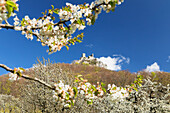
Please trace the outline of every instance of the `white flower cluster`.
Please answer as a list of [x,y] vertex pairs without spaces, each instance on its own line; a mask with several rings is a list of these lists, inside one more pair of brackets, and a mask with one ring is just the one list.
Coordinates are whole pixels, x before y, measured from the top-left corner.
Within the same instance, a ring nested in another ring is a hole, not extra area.
[[14,73],[9,73],[9,80],[14,81],[21,79],[20,78],[17,74],[18,73],[22,74],[21,73],[25,70],[22,68],[15,68],[14,71]]
[[79,30],[83,30],[86,27],[85,24],[83,25],[84,24],[80,22],[83,22],[79,20],[84,17],[85,17],[88,24],[89,25],[91,25],[91,18],[93,10],[92,9],[94,6],[94,4],[89,5],[89,4],[84,5],[86,6],[82,5],[73,5],[70,3],[66,3],[66,5],[69,9],[70,10],[65,9],[64,11],[64,9],[60,9],[58,14],[60,19],[66,20],[70,20],[71,23],[70,26],[75,26],[75,28],[73,28],[73,32],[78,28]]
[[54,23],[50,16],[48,16],[44,19],[35,19],[35,18],[31,20],[29,17],[30,16],[25,16],[25,17],[20,24],[20,20],[16,17],[14,19],[15,23],[14,21],[15,30],[21,30],[23,35],[25,34],[26,38],[31,40],[33,39],[33,35],[36,35],[37,37],[37,41],[41,41],[41,42],[43,46],[47,45],[47,46],[51,47],[51,50],[54,51],[60,50],[62,46],[67,43],[68,39],[68,38],[65,37],[66,32],[67,32],[65,28],[61,25],[57,26],[54,26]]
[[98,4],[102,4],[101,7],[102,9],[108,13],[111,11],[115,11],[114,10],[116,6],[116,5],[120,5],[123,1],[124,3],[124,0],[96,0],[95,3]]
[[88,26],[89,25],[94,24],[95,20],[96,19],[97,19],[98,14],[101,13],[102,9],[109,11],[115,8],[115,4],[116,4],[118,0],[95,0],[97,1],[90,3],[92,4],[78,5],[74,5],[70,3],[66,3],[66,7],[57,10],[56,13],[53,9],[53,12],[59,15],[59,17],[60,21],[58,23],[54,23],[53,18],[52,20],[51,16],[46,16],[40,19],[30,19],[28,15],[24,17],[21,22],[16,16],[14,19],[14,29],[22,31],[22,34],[26,36],[27,39],[33,39],[33,35],[35,35],[37,37],[37,41],[40,41],[44,47],[45,45],[49,46],[49,52],[55,52],[61,50],[62,47],[67,45],[68,43],[69,45],[69,40],[73,38],[72,37],[71,35],[78,29],[79,30],[83,30],[86,26],[86,22]]
[[56,100],[61,101],[64,105],[65,106],[69,105],[70,107],[72,103],[73,105],[75,101],[74,98],[74,96],[75,98],[77,94],[80,94],[85,96],[86,101],[90,102],[94,99],[98,97],[102,97],[104,93],[104,91],[103,91],[101,86],[98,84],[97,88],[95,85],[91,85],[90,83],[85,80],[81,82],[80,82],[78,87],[74,89],[68,85],[63,85],[65,84],[61,81],[60,80],[58,84],[54,84],[55,86],[55,91],[53,91],[53,96]]
[[[6,4],[6,0],[0,0],[0,25],[5,19],[5,22],[8,18],[8,14],[9,12],[7,11]],[[9,0],[12,2],[16,4],[17,8],[16,8],[18,11],[18,6],[19,6],[16,2],[19,0]],[[12,16],[17,15],[13,12],[10,12],[11,14],[10,15]]]
[[108,89],[107,89],[109,93],[108,94],[112,100],[118,100],[116,99],[123,100],[123,98],[130,96],[129,95],[129,89],[127,88],[117,87],[116,85],[112,84],[113,85],[109,84],[108,85]]
[[55,83],[54,86],[55,84],[55,91],[53,91],[53,96],[57,101],[61,101],[64,105],[65,106],[70,105],[75,102],[74,101],[73,99],[75,95],[73,89],[74,88],[72,88],[68,85],[63,85],[65,84],[61,81],[60,80],[58,84]]
[[77,87],[78,91],[78,93],[84,95],[88,102],[89,101],[90,101],[98,97],[102,97],[104,93],[104,91],[103,91],[101,86],[98,84],[97,88],[96,86],[91,84],[88,82],[83,82],[79,83],[79,86]]
[[[25,18],[21,21],[16,17],[14,19],[14,29],[22,31],[22,34],[26,36],[27,39],[33,39],[33,35],[36,35],[37,37],[37,41],[41,41],[42,45],[44,46],[46,45],[50,47],[51,51],[56,52],[57,50],[61,50],[62,47],[68,43],[69,37],[66,37],[66,34],[68,30],[61,24],[62,25],[54,25],[54,23],[50,16],[48,16],[44,19],[30,19],[29,16],[25,16]],[[71,30],[70,33],[72,32],[73,33]]]
[[17,75],[18,74],[9,73],[9,80],[11,81],[15,81],[19,79]]
[[[91,84],[85,80],[81,78],[77,78],[79,84],[75,91],[72,87],[71,87],[68,85],[63,85],[65,84],[61,81],[57,84],[55,84],[56,89],[53,94],[55,95],[53,97],[62,102],[65,107],[71,106],[71,104],[75,102],[74,97],[78,94],[84,95],[85,96],[85,100],[90,104],[91,104],[93,100],[99,97],[103,97],[105,92],[102,86],[102,83],[100,86],[99,82],[97,82],[97,86]],[[118,87],[113,84],[112,85],[108,84],[108,90],[107,97],[111,99],[112,100],[119,100],[123,101],[123,99],[129,96],[130,88],[126,88]]]

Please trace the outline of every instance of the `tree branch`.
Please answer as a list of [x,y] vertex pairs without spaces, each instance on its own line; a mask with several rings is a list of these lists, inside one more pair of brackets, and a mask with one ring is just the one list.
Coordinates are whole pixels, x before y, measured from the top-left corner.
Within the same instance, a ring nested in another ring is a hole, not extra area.
[[[14,29],[14,26],[13,26],[9,24],[0,24],[0,28],[13,29]],[[66,20],[60,20],[59,22],[55,23],[54,22],[54,26],[58,26],[58,25],[62,24],[66,25],[67,28],[67,26],[66,22],[70,21],[70,19]],[[92,8],[92,11],[94,11],[94,10],[102,5],[106,5],[107,4],[103,2],[103,3],[97,5]],[[33,30],[41,29],[43,27],[32,27],[34,28],[30,28]],[[24,31],[27,31],[27,29],[24,29]],[[21,29],[21,31],[22,31],[22,30]]]
[[0,24],[0,28],[13,29],[14,29],[14,26],[6,24]]
[[[31,80],[37,82],[38,82],[43,85],[49,88],[50,89],[55,90],[55,86],[53,86],[47,83],[46,82],[35,77],[31,77],[28,75],[21,74],[20,76],[20,73],[17,72],[16,74],[21,77],[25,79]],[[7,71],[12,72],[10,73],[14,73],[14,70],[10,68],[3,64],[0,64],[0,67],[6,70]]]

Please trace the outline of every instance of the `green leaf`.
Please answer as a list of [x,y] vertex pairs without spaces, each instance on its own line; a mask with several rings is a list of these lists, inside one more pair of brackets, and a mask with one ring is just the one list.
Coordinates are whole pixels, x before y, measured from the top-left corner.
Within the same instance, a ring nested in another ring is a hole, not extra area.
[[44,12],[40,12],[43,14],[44,16]]
[[114,87],[111,89],[115,90],[118,88]]
[[53,51],[52,50],[52,47],[49,47],[49,52]]
[[92,92],[89,88],[89,90],[87,90],[88,94],[92,94]]
[[55,45],[55,41],[51,44]]
[[101,81],[101,86],[104,87],[106,85],[102,82]]
[[79,81],[77,80],[73,81],[77,83]]
[[65,26],[65,30],[68,30],[67,26],[66,28]]
[[137,84],[141,87],[143,85],[141,84]]
[[94,14],[91,21],[92,23],[93,26],[95,22],[95,16]]
[[81,43],[83,41],[79,40],[76,40],[76,42]]
[[92,105],[93,101],[94,100],[89,100],[91,101],[87,100],[87,104],[90,105],[88,104]]
[[48,10],[48,11],[51,15],[53,13],[51,9]]
[[73,87],[73,92],[74,90],[75,97],[77,97],[78,91],[76,87]]
[[8,16],[7,14],[8,18],[10,17],[12,12],[13,12],[13,7],[8,5],[7,4],[6,8],[8,12]]
[[20,67],[19,68],[19,69],[25,72],[25,69]]
[[70,8],[68,7],[64,7],[63,10],[70,12],[72,12]]
[[113,1],[116,3],[114,4],[118,4],[118,0]]
[[136,91],[138,91],[138,89],[134,87],[133,89]]
[[121,93],[124,97],[124,93],[122,92]]
[[59,13],[59,9],[54,9],[54,11],[53,12],[57,14]]
[[66,93],[66,100],[69,100],[69,95],[70,94]]
[[17,72],[20,78],[22,75],[23,74],[19,71],[20,72]]
[[137,83],[136,79],[134,82],[135,83]]
[[132,87],[134,87],[134,84],[129,85]]
[[47,10],[45,10],[45,16],[47,14]]
[[76,43],[72,42],[71,41],[72,45],[76,45],[74,44]]
[[47,30],[52,30],[52,26],[50,25],[49,24]]
[[153,78],[154,77],[157,75],[153,72],[151,72]]
[[95,93],[95,97],[96,96],[101,93],[97,92],[99,91],[95,91],[94,95]]
[[55,17],[51,16],[51,17],[54,22],[55,18]]
[[71,100],[71,103],[74,107],[74,102],[75,101]]
[[115,0],[113,3],[111,0],[110,4],[112,8],[112,12],[116,11],[115,10],[116,4]]
[[25,19],[23,18],[21,22],[21,25],[24,26]]
[[85,22],[86,21],[82,20],[82,25],[85,26]]
[[32,30],[30,30],[29,33],[32,34]]
[[17,8],[16,4],[14,2],[10,1],[6,1],[6,4],[15,8]]
[[80,77],[80,81],[81,79],[83,82],[84,79]]
[[80,77],[84,75],[79,75],[76,77]]
[[15,69],[13,73],[16,74],[16,73]]
[[93,100],[87,100],[87,104],[90,105],[88,104],[92,105],[93,104]]
[[101,89],[106,93],[106,89],[104,88]]
[[96,89],[92,84],[91,87],[93,90],[97,90]]
[[69,48],[66,44],[65,48],[66,47],[68,51],[69,49]]
[[54,6],[52,5],[51,4],[52,10],[54,10]]
[[113,1],[108,2],[110,3],[111,7],[113,7],[115,5]]
[[77,24],[81,24],[82,23],[80,19],[78,19],[77,22]]

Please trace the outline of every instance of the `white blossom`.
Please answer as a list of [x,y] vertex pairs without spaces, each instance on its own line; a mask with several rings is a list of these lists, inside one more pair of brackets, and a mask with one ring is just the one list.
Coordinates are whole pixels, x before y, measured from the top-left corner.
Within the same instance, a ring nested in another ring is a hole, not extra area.
[[26,21],[30,19],[28,15],[26,15],[25,18]]
[[9,80],[13,81],[17,80],[18,77],[17,74],[10,73],[9,76]]
[[21,27],[17,26],[16,26],[13,28],[17,31],[20,31],[21,29]]

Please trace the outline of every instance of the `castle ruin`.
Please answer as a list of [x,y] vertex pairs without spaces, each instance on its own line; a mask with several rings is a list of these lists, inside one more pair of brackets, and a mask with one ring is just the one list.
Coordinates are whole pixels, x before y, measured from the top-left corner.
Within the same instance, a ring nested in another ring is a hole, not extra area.
[[79,60],[75,60],[71,63],[76,64],[85,64],[95,66],[102,67],[106,68],[108,66],[102,62],[97,60],[98,59],[94,57],[94,54],[92,54],[89,56],[87,58],[85,53],[82,53],[82,58],[81,56]]

